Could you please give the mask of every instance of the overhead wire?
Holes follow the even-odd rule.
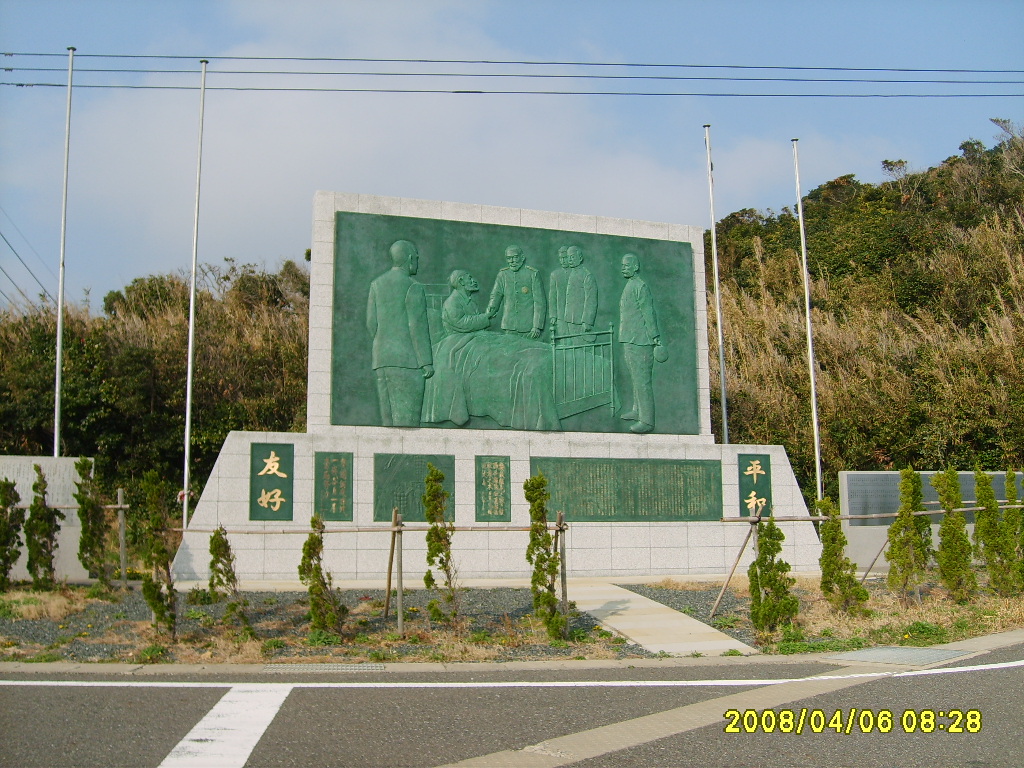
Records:
[[[568,79],[595,80],[749,82],[825,83],[877,84],[923,84],[1018,85],[1024,84],[1021,80],[934,79],[918,79],[773,77],[741,77],[731,76],[596,74],[493,72],[393,72],[371,71],[331,71],[210,69],[209,75],[297,75],[320,77],[324,76],[477,78]],[[78,67],[75,73],[134,74],[195,74],[195,69],[101,68]],[[3,67],[6,72],[64,72],[65,68],[45,67]]]
[[[7,211],[0,205],[0,211],[8,220],[13,228],[21,237],[24,242],[39,262],[50,274],[56,280],[57,276],[50,265],[43,259]]]
[[[78,53],[77,58],[139,59],[251,61],[286,61],[364,63],[435,64],[558,66],[701,69],[778,70],[809,71],[889,72],[941,73],[1024,74],[1024,70],[1018,69],[918,68],[840,67],[726,64],[648,63],[515,60],[467,59],[385,58],[351,57],[230,56],[137,54],[98,54]],[[2,52],[0,55],[7,57],[19,56],[66,57],[65,53],[50,53]]]
[[[9,273],[0,265],[0,270],[8,279],[26,301],[28,304],[32,305],[33,303]]]
[[[46,296],[56,303],[52,296],[43,284],[27,264],[5,235],[0,230],[0,237],[7,245],[17,258],[22,265],[28,272],[40,287]]]

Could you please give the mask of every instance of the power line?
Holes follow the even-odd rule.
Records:
[[[975,79],[839,78],[777,77],[741,77],[735,76],[679,75],[579,74],[551,73],[483,72],[406,72],[348,71],[269,70],[210,70],[210,75],[289,75],[351,77],[418,77],[461,78],[499,78],[588,80],[748,82],[827,83],[877,84],[897,84],[1022,85],[1024,80],[981,80]],[[75,73],[134,74],[195,74],[195,69],[101,68],[78,68]],[[4,72],[63,72],[64,68],[42,67],[5,67]]]
[[[0,231],[0,239],[2,239],[37,283],[43,291],[46,296],[56,303],[45,287],[32,271],[24,260],[3,233],[4,232]]]
[[[22,232],[8,212],[0,205],[0,211],[8,220],[15,230],[21,237],[30,250],[35,255],[37,260],[49,271],[52,277],[57,278],[57,276],[53,271],[52,267],[43,259],[28,239],[26,235]]]
[[[964,73],[975,74],[1024,74],[1024,70],[1014,69],[970,69],[851,67],[786,66],[776,65],[649,63],[556,61],[468,59],[373,58],[355,57],[218,56],[202,55],[110,54],[77,54],[78,58],[194,60],[247,61],[290,61],[313,62],[432,64],[512,65],[539,66],[619,67],[634,68],[721,69],[864,72]],[[65,53],[4,52],[0,55],[8,57],[20,56],[65,57]]]
[[[34,304],[25,293],[4,268],[0,265],[0,270],[10,281],[30,306]]]
[[[335,88],[315,87],[207,86],[206,91],[336,93],[425,94],[528,95],[581,96],[649,96],[771,98],[1003,98],[1024,97],[1024,93],[766,93],[721,92],[697,91],[615,91],[496,89],[394,88]],[[78,84],[74,88],[95,89],[197,91],[199,86],[107,84]],[[65,83],[30,82],[24,83],[2,81],[0,85],[26,88],[39,87],[67,88]]]

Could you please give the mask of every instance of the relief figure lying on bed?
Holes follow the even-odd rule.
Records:
[[[432,339],[435,374],[427,380],[422,411],[422,423],[439,423],[450,421],[459,426],[466,424],[472,416],[489,417],[502,426],[517,429],[554,431],[561,430],[552,392],[551,345],[525,337],[489,331],[490,315],[480,310],[473,296],[479,289],[479,284],[467,270],[456,269],[448,278],[452,291],[443,304],[439,337]]]

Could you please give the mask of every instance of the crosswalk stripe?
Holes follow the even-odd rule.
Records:
[[[280,709],[291,690],[291,686],[255,684],[233,686],[165,758],[159,768],[243,768],[249,756]]]

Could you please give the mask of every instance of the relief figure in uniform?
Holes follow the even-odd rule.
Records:
[[[414,244],[405,240],[398,240],[390,246],[391,269],[373,280],[370,285],[366,318],[367,328],[372,338],[372,365],[376,380],[383,426],[419,426],[424,393],[424,382],[434,374],[424,286],[412,278],[418,271],[418,252]]]
[[[583,249],[574,245],[559,250],[559,260],[562,266],[551,274],[549,282],[548,302],[550,310],[550,320],[556,336],[561,337],[588,334],[593,328],[597,313],[598,289],[596,281],[588,269],[582,265],[584,258]],[[585,341],[593,341],[594,336],[586,336]]]
[[[529,338],[529,334],[506,328],[504,333],[490,331],[488,327],[496,307],[489,312],[481,312],[474,296],[479,291],[479,283],[466,269],[455,269],[449,277],[450,293],[442,305],[440,336],[433,347],[437,373],[427,381],[421,417],[423,423],[465,425],[473,417],[488,417],[499,425],[515,429],[556,430],[561,428],[551,391],[552,374],[550,345]]]
[[[638,434],[651,432],[655,424],[655,406],[653,386],[653,370],[656,354],[656,347],[660,347],[661,341],[652,295],[645,281],[639,277],[640,263],[637,255],[629,253],[622,256],[621,273],[627,282],[620,298],[620,314],[619,337],[632,386],[632,405],[629,411],[621,415],[622,419],[636,421],[629,429]]]
[[[499,271],[492,289],[486,312],[489,317],[494,317],[502,307],[501,327],[504,332],[533,339],[539,338],[544,326],[546,307],[539,274],[535,268],[525,265],[525,253],[519,245],[509,245],[505,253],[508,266]]]

